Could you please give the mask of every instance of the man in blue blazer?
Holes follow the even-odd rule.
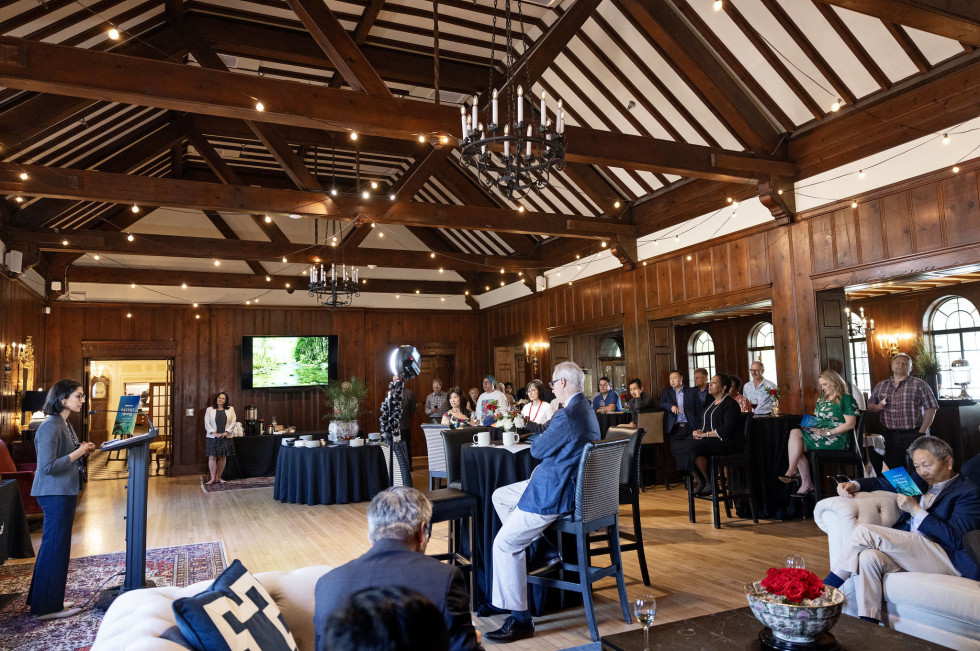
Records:
[[[554,521],[573,510],[577,468],[585,445],[600,438],[598,422],[589,402],[583,395],[584,373],[579,366],[571,362],[563,362],[555,367],[550,385],[556,396],[566,406],[555,414],[548,426],[532,443],[530,454],[542,461],[528,480],[499,488],[493,493],[492,502],[503,525],[493,542],[492,604],[498,608],[512,611],[501,628],[486,634],[487,639],[497,642],[510,642],[534,636],[534,626],[528,611],[526,571],[526,549]]]
[[[693,473],[694,469],[692,449],[693,445],[692,432],[702,429],[704,403],[698,398],[698,389],[684,386],[684,377],[679,370],[674,369],[669,376],[669,386],[661,391],[657,404],[666,412],[665,427],[674,459],[678,462],[678,471]],[[696,482],[694,486],[695,492],[703,487],[704,483],[695,472]]]
[[[964,476],[954,474],[952,449],[944,440],[932,436],[921,436],[907,449],[916,471],[912,478],[923,494],[915,497],[897,494],[897,503],[903,514],[891,528],[874,525],[858,525],[852,532],[850,547],[844,551],[825,582],[838,587],[854,574],[859,617],[880,621],[882,597],[882,581],[885,573],[903,571],[943,574],[980,580],[980,568],[964,549],[963,538],[966,533],[980,528],[980,489]],[[895,493],[895,489],[885,478],[866,478],[837,485],[840,496],[850,497],[862,490],[883,490]]]
[[[484,651],[473,624],[469,607],[469,594],[462,572],[455,566],[440,562],[424,553],[428,541],[432,514],[432,503],[418,490],[408,487],[395,487],[379,493],[372,501],[367,510],[369,538],[373,546],[360,557],[332,570],[319,579],[315,588],[314,626],[315,630],[315,650],[322,651],[325,647],[323,636],[331,613],[345,605],[350,597],[361,590],[369,587],[398,586],[410,588],[426,596],[442,614],[448,631],[451,651]]]

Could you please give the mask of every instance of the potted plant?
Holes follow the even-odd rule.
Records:
[[[753,614],[767,629],[760,635],[760,639],[770,644],[762,648],[792,648],[796,644],[802,648],[837,648],[829,631],[838,620],[843,608],[844,595],[840,590],[824,585],[819,577],[806,569],[796,568],[769,568],[765,579],[745,586],[747,600]]]
[[[359,431],[357,418],[361,410],[361,406],[367,395],[367,390],[363,381],[355,377],[339,382],[331,382],[325,387],[321,389],[325,397],[325,405],[330,412],[324,418],[332,418],[328,428],[330,440],[340,443],[345,443],[356,437]]]
[[[924,337],[920,337],[914,340],[912,349],[913,367],[913,375],[922,379],[929,385],[935,395],[938,397],[939,393],[939,383],[940,365],[935,351],[929,343]]]

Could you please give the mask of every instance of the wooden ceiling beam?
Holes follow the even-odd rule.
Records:
[[[146,234],[138,234],[134,242],[129,242],[127,233],[90,230],[65,231],[8,229],[5,234],[9,241],[38,247],[41,251],[138,255],[201,259],[241,260],[246,262],[279,261],[284,257],[293,263],[313,264],[315,258],[324,256],[323,247],[312,247],[306,244],[268,242],[253,240],[241,240],[225,226],[215,225],[226,239]],[[417,269],[443,269],[454,271],[498,272],[501,267],[516,272],[541,266],[541,258],[521,256],[492,256],[453,252],[443,255],[420,251],[409,251],[348,247],[329,248],[328,253],[344,259],[347,264]],[[209,218],[221,215],[206,209],[205,213]]]
[[[889,21],[884,21],[884,26],[916,67],[920,73],[925,73],[930,69],[931,64],[904,28],[899,24]]]
[[[158,62],[29,41],[11,37],[0,37],[0,83],[14,88],[65,94],[263,122],[348,131],[352,129],[383,136],[416,140],[419,134],[457,133],[459,117],[458,107],[404,99],[376,97],[344,90],[337,90],[164,62]],[[637,144],[636,137],[569,126],[567,158],[579,162],[604,164],[613,145]],[[679,151],[687,153],[687,161],[726,150],[648,138],[642,153],[633,161],[617,156],[618,164],[628,168],[676,170],[672,156]],[[710,164],[696,171],[710,178],[738,173],[745,179],[753,179],[760,165],[787,165],[787,161],[727,151],[743,168],[729,171]],[[267,106],[264,112],[254,110],[257,93]],[[156,79],[154,87],[146,88],[145,79]],[[669,149],[671,157],[661,153]],[[639,154],[633,146],[626,147]]]
[[[708,99],[726,118],[731,128],[756,152],[774,151],[781,139],[781,135],[771,123],[752,97],[742,88],[695,32],[669,4],[658,0],[617,0],[619,6],[664,49],[667,54],[685,73],[691,84],[700,89]]]
[[[205,215],[218,230],[226,240],[237,241],[241,239],[219,213],[212,211],[204,211]],[[264,275],[267,273],[264,267],[258,261],[248,260],[245,262],[254,273]]]
[[[363,53],[363,45],[374,24],[377,17],[385,3],[385,0],[369,0],[369,1],[351,38],[356,46],[357,45]],[[342,75],[334,74],[327,86],[333,88],[339,88],[343,80]]]
[[[880,88],[887,89],[892,86],[892,82],[858,39],[847,26],[836,11],[829,5],[817,0],[816,7],[847,46],[878,84]]]
[[[335,69],[354,91],[383,96],[391,96],[390,92],[378,74],[362,54],[357,45],[327,6],[322,0],[285,0],[298,16],[310,34],[333,64]]]
[[[93,266],[73,266],[68,269],[68,281],[76,283],[123,284],[128,285],[133,283],[144,286],[165,286],[178,287],[185,283],[192,287],[203,287],[232,289],[281,290],[288,289],[306,293],[308,289],[308,278],[304,276],[270,276],[270,281],[265,281],[265,276],[249,274],[122,268]],[[417,281],[372,278],[362,279],[361,292],[415,294],[417,289],[420,294],[462,295],[465,291],[480,292],[482,287],[471,287],[469,283],[446,281]]]
[[[887,22],[893,22],[976,46],[980,46],[980,4],[972,0],[815,0],[816,2],[833,5],[878,18]]]
[[[0,192],[88,201],[129,204],[138,202],[175,208],[244,212],[292,214],[349,221],[363,218],[380,223],[471,230],[487,230],[525,234],[596,238],[600,236],[590,231],[579,230],[569,226],[569,221],[579,220],[579,216],[530,212],[520,213],[516,210],[407,202],[393,202],[377,199],[362,202],[359,198],[344,197],[335,199],[325,193],[226,185],[64,168],[53,168],[0,162]],[[628,224],[602,222],[607,233],[634,234],[635,228]],[[19,179],[22,172],[28,175],[27,181]]]

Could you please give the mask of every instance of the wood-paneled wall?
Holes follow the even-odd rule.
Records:
[[[679,326],[674,329],[678,349],[676,361],[688,384],[692,383],[692,370],[688,361],[688,343],[695,331],[704,330],[710,334],[714,343],[716,371],[735,375],[745,382],[749,377],[748,341],[750,332],[759,323],[765,321],[771,322],[771,313]]]
[[[30,335],[35,351],[35,384],[45,385],[37,380],[42,379],[45,357],[44,318],[44,300],[20,283],[0,274],[0,345],[0,355],[2,355],[3,347],[11,343],[24,343]],[[17,397],[15,393],[17,386],[17,379],[14,375],[15,367],[8,371],[4,364],[0,390],[0,436],[8,444],[19,435],[16,407]],[[0,359],[1,366],[6,360]]]
[[[943,169],[859,196],[856,209],[847,200],[797,215],[796,221],[785,227],[761,226],[647,260],[634,270],[617,270],[487,310],[484,319],[490,339],[526,339],[534,335],[565,336],[582,332],[592,332],[618,325],[624,332],[628,375],[665,382],[661,357],[671,344],[651,342],[651,323],[661,326],[672,318],[770,300],[775,337],[779,381],[786,410],[798,412],[812,407],[821,362],[815,315],[816,291],[891,280],[937,270],[980,264],[980,162],[979,158],[960,165],[959,175]],[[734,359],[724,361],[743,377],[747,373],[745,352],[732,344]],[[674,365],[686,366],[683,333],[675,333]],[[902,304],[894,318],[904,320],[909,305]],[[732,333],[733,342],[744,342],[743,333]],[[919,321],[925,308],[914,299]],[[880,301],[893,304],[905,300],[892,297]]]
[[[137,357],[141,350],[161,342],[174,348],[174,472],[196,472],[204,461],[203,412],[216,392],[224,390],[241,418],[246,404],[255,404],[266,423],[275,415],[279,424],[294,425],[306,431],[326,429],[324,402],[317,390],[292,391],[240,390],[240,348],[242,335],[311,335],[336,334],[340,336],[339,371],[341,378],[356,376],[363,378],[368,386],[367,412],[359,420],[365,431],[378,431],[379,408],[389,384],[388,354],[398,344],[455,346],[456,381],[474,382],[484,373],[481,361],[487,347],[482,340],[478,314],[459,312],[420,312],[344,309],[333,311],[316,308],[305,309],[222,307],[195,309],[183,306],[55,304],[48,321],[50,347],[46,378],[82,376],[83,342],[112,342],[117,350],[132,350]],[[421,404],[432,389],[407,382]],[[413,437],[414,452],[424,454],[421,437]],[[185,409],[194,409],[194,416],[185,416]]]

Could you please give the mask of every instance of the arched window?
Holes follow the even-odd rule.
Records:
[[[942,300],[934,307],[929,322],[929,330],[941,369],[944,393],[953,393],[951,366],[952,361],[965,358],[970,364],[972,382],[966,389],[972,395],[980,394],[980,314],[975,306],[965,298],[954,296]]]
[[[871,388],[871,379],[867,343],[867,336],[855,334],[849,341],[851,363],[853,371],[853,378],[845,378],[846,381],[853,382],[866,396],[870,396]],[[864,321],[856,313],[850,313],[851,328],[856,334],[864,325]]]
[[[774,343],[773,325],[768,322],[759,322],[750,332],[748,343],[749,359],[749,366],[756,361],[761,361],[765,368],[765,378],[778,384]]]
[[[693,377],[695,369],[700,368],[706,368],[710,378],[716,373],[715,366],[715,356],[713,340],[709,333],[700,329],[691,336],[689,347],[689,360],[690,366],[688,378],[688,382],[693,385]]]

